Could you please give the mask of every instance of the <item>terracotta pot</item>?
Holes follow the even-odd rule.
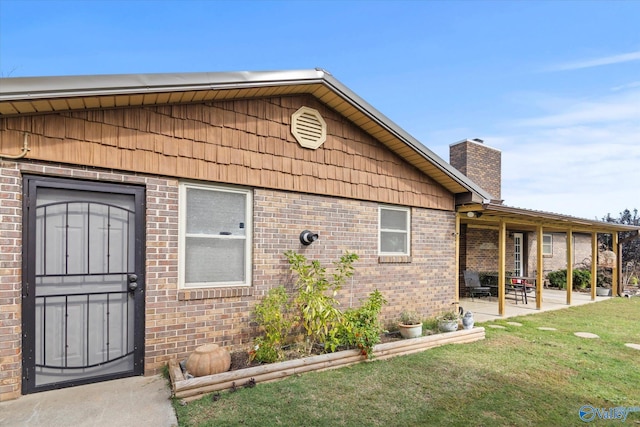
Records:
[[[186,370],[192,375],[196,377],[210,375],[225,372],[230,369],[231,361],[230,353],[226,349],[222,348],[215,344],[208,344],[197,348],[189,356],[186,363]]]

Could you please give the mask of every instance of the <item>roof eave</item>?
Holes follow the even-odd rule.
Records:
[[[636,231],[640,233],[640,227],[622,224],[611,223],[597,220],[592,220],[566,215],[534,210],[523,209],[489,202],[481,204],[482,210],[513,214],[538,219],[543,219],[560,222],[579,227],[585,227],[603,229],[622,232],[629,231]]]
[[[324,70],[317,68],[312,70],[268,71],[248,72],[182,73],[98,75],[76,76],[4,78],[0,80],[0,102],[27,101],[73,97],[83,97],[171,92],[252,88],[275,86],[323,84],[344,100],[439,169],[459,186],[470,192],[473,200],[482,200],[492,198],[488,193],[401,128],[391,120]]]
[[[492,199],[491,195],[484,190],[463,174],[417,140],[409,134],[378,110],[345,86],[331,75],[328,74],[324,76],[324,81],[331,86],[334,91],[340,93],[342,97],[346,99],[358,108],[358,109],[398,138],[402,140],[410,147],[418,153],[437,166],[448,173],[448,175],[467,190],[484,200]]]
[[[226,89],[315,83],[322,82],[327,72],[319,69],[307,70],[240,72],[127,74],[37,77],[3,78],[0,87],[0,101],[10,101],[111,95],[120,94],[138,94],[160,92],[169,92]]]

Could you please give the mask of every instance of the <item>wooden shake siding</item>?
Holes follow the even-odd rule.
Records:
[[[29,135],[30,152],[26,158],[190,179],[319,194],[444,210],[454,210],[454,198],[446,189],[406,162],[352,123],[310,96],[295,96],[177,105],[65,112],[0,119],[0,152],[13,152],[20,148],[25,130]],[[294,139],[290,131],[291,114],[303,105],[319,110],[327,124],[327,140],[318,150],[303,149]]]

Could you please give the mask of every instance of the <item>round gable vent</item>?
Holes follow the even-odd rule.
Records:
[[[326,140],[326,124],[324,120],[317,110],[303,106],[292,115],[291,129],[293,135],[299,144],[303,147],[313,149],[319,148]]]

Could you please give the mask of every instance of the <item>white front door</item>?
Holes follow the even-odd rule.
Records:
[[[523,246],[523,233],[513,233],[514,245],[514,267],[513,276],[523,276],[523,259],[524,255]]]

